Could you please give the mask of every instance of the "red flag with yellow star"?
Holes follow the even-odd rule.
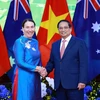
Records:
[[[66,19],[71,22],[71,18],[69,13],[68,6],[66,0],[46,0],[46,4],[45,6],[43,15],[39,30],[38,35],[37,33],[37,38],[39,42],[41,55],[42,65],[45,66],[46,66],[48,59],[49,61],[50,51],[52,43],[59,39],[60,39],[60,35],[58,34],[57,23],[62,19]],[[50,76],[53,77],[53,73],[52,72]],[[74,31],[71,32],[74,34]]]
[[[2,31],[1,26],[0,27],[0,76],[1,76],[5,73],[11,68],[9,59],[7,51],[6,45]]]

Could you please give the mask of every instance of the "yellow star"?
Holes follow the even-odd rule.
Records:
[[[52,10],[50,5],[49,8],[49,19],[45,21],[41,22],[41,27],[42,27],[48,30],[47,36],[48,34],[47,39],[47,43],[49,43],[49,42],[55,33],[58,33],[57,24],[59,21],[59,20],[64,19],[67,17],[69,12],[66,13],[59,16],[55,16],[54,12]]]

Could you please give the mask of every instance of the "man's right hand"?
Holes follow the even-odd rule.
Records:
[[[42,67],[40,73],[40,74],[43,78],[47,76],[48,72],[47,74],[46,68]]]

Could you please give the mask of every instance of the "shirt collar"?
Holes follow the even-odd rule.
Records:
[[[69,42],[72,36],[71,34],[65,39],[68,43]],[[62,37],[61,41],[65,40],[63,39]]]

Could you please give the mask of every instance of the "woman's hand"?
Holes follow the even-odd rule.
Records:
[[[42,67],[41,66],[37,66],[35,70],[36,72],[40,72]]]

